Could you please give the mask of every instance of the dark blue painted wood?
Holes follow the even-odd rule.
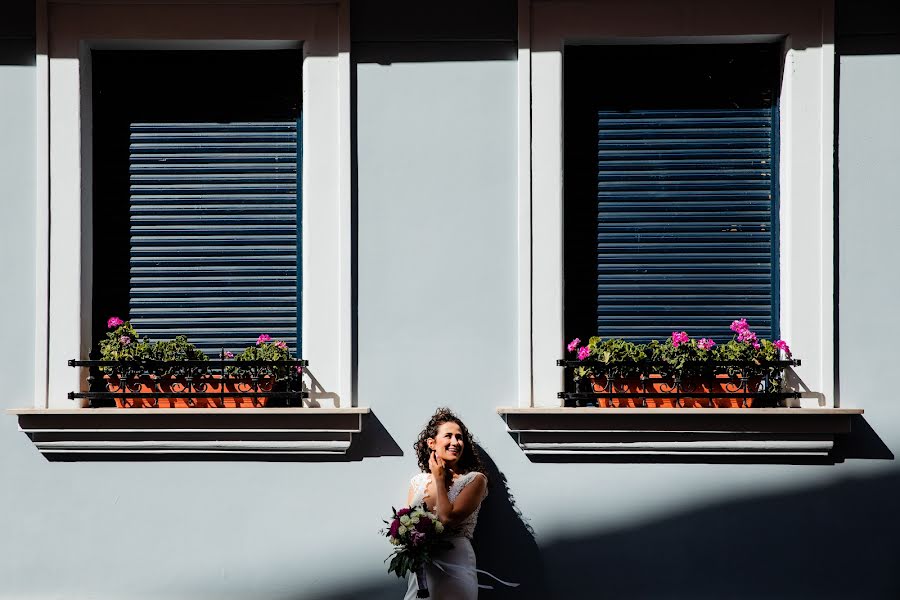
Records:
[[[299,308],[298,287],[299,210],[298,197],[298,129],[296,121],[227,123],[203,122],[137,122],[130,125],[129,168],[130,176],[129,229],[131,248],[129,275],[129,314],[139,331],[153,339],[167,339],[183,333],[207,353],[216,354],[223,348],[236,352],[253,343],[261,332],[286,341],[296,350]]]
[[[773,167],[773,109],[686,109],[675,110],[599,110],[596,114],[597,142],[597,213],[596,236],[597,274],[597,330],[605,337],[622,337],[638,341],[665,337],[675,330],[687,329],[696,335],[713,335],[720,339],[731,337],[727,326],[732,318],[747,317],[758,334],[767,337],[773,335],[773,281],[778,263],[773,237],[775,174]]]

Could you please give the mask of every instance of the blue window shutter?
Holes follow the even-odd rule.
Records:
[[[182,333],[209,354],[217,355],[222,348],[236,352],[251,344],[261,332],[285,341],[297,351],[298,299],[298,129],[296,120],[258,122],[133,122],[130,126],[129,163],[130,185],[129,220],[130,247],[129,276],[129,314],[138,331],[152,339],[169,339]]]
[[[675,330],[724,341],[731,337],[729,323],[744,316],[761,337],[778,336],[777,164],[777,105],[775,99],[773,46],[707,46],[583,51],[574,55],[580,69],[567,71],[567,93],[582,92],[568,79],[579,74],[584,77],[591,64],[608,64],[613,54],[617,66],[599,89],[590,90],[573,111],[577,124],[567,114],[567,134],[574,125],[590,129],[591,151],[586,143],[567,145],[567,151],[589,152],[590,159],[567,157],[567,176],[575,169],[574,182],[567,181],[567,223],[566,272],[567,276],[566,327],[568,335],[588,334],[642,341],[666,338]],[[592,207],[585,206],[588,189],[594,199]],[[754,70],[757,75],[745,76],[744,69]]]
[[[301,308],[299,159],[302,148],[298,124],[302,111],[302,52],[298,49],[285,50],[161,51],[92,50],[93,180],[93,235],[92,334],[94,345],[106,335],[106,319],[113,315],[132,320],[140,334],[162,341],[183,333],[210,355],[217,356],[222,349],[234,351],[252,345],[261,332],[285,340],[299,353],[298,331]]]
[[[597,330],[607,337],[662,338],[682,328],[700,335],[730,336],[728,326],[733,318],[746,317],[760,336],[771,337],[773,328],[772,267],[772,110],[764,109],[681,110],[674,111],[652,110],[621,112],[599,111],[597,117],[598,139],[597,187]]]

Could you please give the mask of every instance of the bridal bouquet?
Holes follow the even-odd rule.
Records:
[[[452,544],[443,536],[444,526],[434,513],[428,512],[421,506],[392,509],[393,517],[384,522],[390,526],[383,532],[395,548],[389,557],[390,561],[388,572],[395,572],[401,579],[411,572],[416,572],[418,585],[417,598],[426,598],[430,595],[428,590],[424,566],[433,563],[433,554],[437,551],[452,548]]]

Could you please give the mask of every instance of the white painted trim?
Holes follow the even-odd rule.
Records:
[[[517,116],[518,135],[517,140],[517,282],[517,328],[519,332],[517,343],[517,390],[518,405],[524,407],[531,406],[533,399],[532,376],[532,282],[531,277],[532,261],[531,166],[531,66],[530,49],[531,27],[531,0],[519,0],[518,5]]]
[[[526,455],[645,455],[725,456],[736,455],[761,456],[801,456],[805,455],[827,456],[834,447],[834,437],[817,435],[804,440],[723,440],[698,442],[694,441],[637,441],[615,442],[528,442],[520,441],[520,446]]]
[[[711,0],[634,0],[628,3],[581,0],[565,2],[531,1],[531,108],[532,222],[541,226],[532,228],[532,323],[529,331],[520,321],[520,335],[532,338],[533,406],[559,406],[556,394],[561,388],[561,371],[554,363],[563,351],[562,288],[562,53],[567,43],[610,43],[743,42],[786,38],[785,67],[781,100],[780,196],[781,202],[781,333],[804,363],[795,370],[810,393],[802,405],[831,406],[834,398],[833,350],[833,93],[834,85],[833,2],[829,0],[805,0],[789,3],[767,0],[754,3]]]
[[[205,5],[251,5],[256,4],[279,5],[334,5],[336,0],[188,0],[180,2],[184,4]],[[131,5],[169,5],[179,3],[179,0],[49,0],[50,5],[87,5],[108,4]]]
[[[354,437],[361,432],[364,418],[371,411],[357,408],[338,409],[284,408],[250,409],[101,409],[86,410],[70,409],[55,410],[15,409],[6,411],[18,417],[19,429],[31,439],[37,449],[46,455],[79,455],[138,454],[142,455],[177,454],[202,454],[241,455],[250,453],[271,455],[298,454],[345,455]]]
[[[77,44],[69,58],[56,58],[50,55],[50,150],[50,258],[48,388],[48,408],[63,408],[73,406],[73,402],[67,400],[67,392],[79,389],[80,383],[77,371],[66,366],[68,359],[81,355],[81,326],[82,322],[81,297],[81,201],[81,139],[79,130],[80,114],[80,86],[78,49]]]
[[[340,328],[338,333],[340,350],[338,381],[346,406],[356,406],[358,401],[353,395],[353,299],[352,262],[353,258],[352,239],[354,234],[352,224],[352,150],[350,141],[352,137],[351,124],[351,41],[350,0],[340,0],[339,7],[338,56],[338,87],[340,91],[339,117],[340,139],[347,142],[340,145],[339,168],[339,209],[338,228],[340,244],[339,252]]]
[[[563,288],[562,283],[563,261],[562,140],[560,123],[562,116],[562,85],[547,85],[543,78],[546,73],[561,73],[562,63],[561,52],[533,52],[531,97],[532,107],[532,222],[537,225],[532,229],[532,324],[531,330],[533,406],[558,406],[557,393],[563,389],[563,371],[554,365],[561,356],[563,340]],[[556,172],[556,177],[548,176]]]
[[[850,431],[853,416],[864,413],[861,409],[719,408],[692,409],[600,408],[499,408],[496,412],[503,417],[509,431],[526,455],[533,458],[557,456],[559,461],[566,462],[565,455],[601,456],[606,455],[660,455],[671,458],[701,455],[748,458],[766,456],[829,456],[837,435],[845,435]]]
[[[35,211],[36,220],[35,231],[35,293],[34,388],[34,406],[43,408],[47,407],[48,397],[49,291],[50,197],[50,152],[49,107],[50,81],[48,51],[49,40],[48,29],[48,9],[46,0],[37,0],[35,4],[36,18],[36,64],[35,68],[36,86],[36,184]]]
[[[820,268],[822,309],[820,317],[825,335],[820,341],[822,391],[826,394],[826,401],[836,408],[841,404],[836,383],[834,335],[835,296],[834,265],[835,250],[834,180],[835,154],[834,141],[835,112],[834,91],[838,83],[835,79],[834,12],[833,4],[830,10],[823,11],[821,36],[827,51],[823,50],[821,60],[821,81],[820,94],[821,109],[820,124],[823,147],[819,157],[822,183],[821,220],[822,243]]]
[[[798,409],[782,407],[750,408],[692,408],[688,410],[681,408],[635,408],[627,407],[615,408],[579,407],[548,407],[544,408],[500,407],[495,410],[500,415],[521,415],[543,417],[558,415],[569,417],[573,415],[586,415],[603,419],[619,417],[627,418],[642,417],[653,419],[662,416],[688,419],[702,415],[734,416],[739,415],[754,417],[761,415],[805,419],[812,415],[843,416],[865,414],[862,408],[810,408]],[[578,429],[567,428],[559,431],[590,431],[590,428]],[[24,414],[20,408],[6,411],[12,414]],[[585,425],[585,421],[580,421],[581,426]]]
[[[343,440],[304,441],[275,441],[265,440],[243,441],[204,440],[152,441],[97,441],[69,440],[35,441],[35,447],[44,454],[115,453],[142,454],[250,453],[281,454],[345,454],[349,448],[352,438],[351,434],[345,434]]]
[[[103,416],[126,419],[146,417],[150,418],[161,415],[176,415],[180,417],[190,418],[199,415],[215,415],[227,418],[251,416],[263,419],[278,415],[314,419],[324,416],[337,415],[364,415],[372,413],[369,407],[356,408],[328,408],[268,407],[263,410],[256,408],[189,408],[132,408],[128,409],[110,408],[96,408],[88,412],[71,409],[39,409],[21,408],[5,409],[7,414],[23,416],[27,415],[76,416],[82,419],[102,418]],[[202,430],[208,430],[212,427],[206,427]],[[22,431],[31,431],[29,428]]]
[[[350,406],[352,332],[350,298],[350,159],[349,20],[339,3],[247,3],[160,4],[151,7],[136,3],[54,3],[49,13],[48,41],[49,104],[39,108],[39,121],[47,124],[51,139],[48,175],[40,178],[42,187],[49,187],[50,214],[42,216],[40,228],[53,220],[49,233],[49,290],[38,288],[39,298],[49,298],[49,332],[47,346],[47,402],[36,393],[35,407],[67,408],[75,406],[66,393],[83,387],[79,374],[65,361],[88,354],[90,339],[90,221],[91,161],[89,52],[91,48],[131,49],[182,48],[267,48],[303,45],[303,66],[303,305],[302,342],[304,358],[310,361],[309,373],[315,378],[309,401],[327,406]]]

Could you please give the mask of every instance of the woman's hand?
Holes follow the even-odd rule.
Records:
[[[445,475],[445,465],[443,459],[438,457],[435,451],[432,451],[429,458],[429,468],[435,482],[443,482]]]

